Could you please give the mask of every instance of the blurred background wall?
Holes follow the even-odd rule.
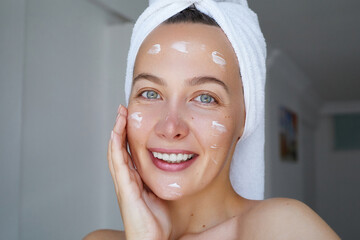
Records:
[[[0,239],[80,239],[89,232],[99,228],[123,229],[106,157],[107,143],[119,103],[124,103],[123,88],[127,50],[134,21],[146,6],[147,1],[113,0],[1,0],[0,8]],[[325,7],[320,1],[254,1],[248,3],[258,14],[268,45],[268,75],[266,93],[266,197],[290,197],[303,201],[311,207],[344,239],[353,239],[360,234],[357,221],[360,217],[359,191],[360,175],[360,150],[355,148],[343,149],[336,148],[336,116],[357,116],[360,112],[359,68],[354,65],[360,61],[360,34],[354,23],[358,18],[359,3],[351,0],[341,4],[334,0],[328,1]],[[298,160],[294,162],[281,160],[279,141],[279,107],[286,107],[298,115]],[[349,139],[350,145],[357,140],[350,134],[344,139]],[[360,131],[354,122],[353,132]]]

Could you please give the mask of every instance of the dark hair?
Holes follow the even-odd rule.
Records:
[[[198,10],[196,8],[193,4],[191,6],[174,15],[168,19],[164,21],[165,24],[180,23],[200,23],[213,26],[220,27],[214,19]]]

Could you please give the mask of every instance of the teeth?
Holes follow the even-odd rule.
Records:
[[[177,158],[176,154],[170,154],[169,160],[172,162],[177,160]]]
[[[179,161],[183,160],[184,156],[183,154],[177,154],[177,156],[174,154],[176,156],[176,160]]]
[[[177,154],[173,153],[169,154],[165,153],[153,152],[152,153],[154,157],[165,161],[169,163],[178,163],[189,160],[192,158],[193,158],[194,154]]]

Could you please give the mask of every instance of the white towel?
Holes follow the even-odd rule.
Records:
[[[125,91],[126,101],[128,101],[131,90],[134,64],[137,53],[143,41],[152,30],[167,19],[193,4],[200,11],[215,19],[215,20],[225,33],[232,45],[237,56],[240,68],[244,90],[244,96],[246,112],[245,129],[242,137],[237,144],[230,169],[230,178],[233,187],[238,194],[249,199],[263,199],[264,195],[264,93],[266,73],[265,63],[266,53],[266,44],[258,22],[257,15],[249,8],[246,0],[232,1],[196,0],[150,0],[149,6],[140,16],[136,22],[132,34],[130,48],[128,54],[125,87]]]

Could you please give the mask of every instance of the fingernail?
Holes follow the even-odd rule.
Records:
[[[120,110],[120,114],[125,116],[126,112],[126,110],[123,106]]]
[[[122,106],[121,103],[118,108],[118,113],[120,113],[120,110]]]
[[[116,122],[117,122],[120,116],[120,113],[118,113],[116,118]]]
[[[114,134],[112,130],[111,133],[111,139],[113,139]]]

